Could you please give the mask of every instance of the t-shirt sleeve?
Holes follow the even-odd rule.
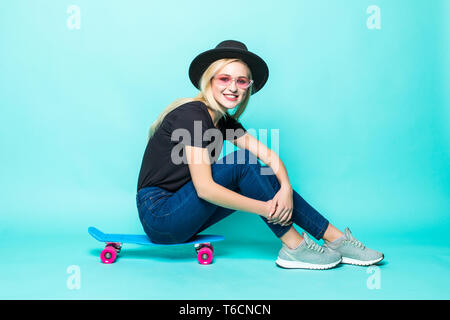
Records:
[[[238,138],[244,135],[247,131],[242,124],[231,116],[225,116],[224,120],[224,124],[222,130],[222,134],[224,138],[224,140],[233,140]]]
[[[208,128],[208,123],[209,119],[206,118],[207,114],[203,111],[199,105],[191,102],[180,108],[176,113],[173,120],[173,130],[171,140],[180,144],[206,148],[210,142],[202,137],[205,137],[205,132]]]

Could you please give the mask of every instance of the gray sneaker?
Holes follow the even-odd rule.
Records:
[[[339,252],[342,256],[342,263],[349,264],[353,264],[357,265],[366,266],[371,265],[383,260],[384,256],[383,253],[368,248],[363,244],[355,238],[353,236],[348,228],[346,228],[342,237],[333,242],[323,241],[325,242],[323,246],[335,251]]]
[[[277,265],[284,268],[293,268],[316,269],[328,269],[335,266],[341,262],[341,255],[337,252],[320,246],[310,239],[306,233],[302,233],[303,240],[297,248],[291,249],[283,243],[276,262]]]

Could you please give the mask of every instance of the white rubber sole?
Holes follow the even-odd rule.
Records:
[[[341,262],[341,260],[328,264],[313,264],[304,262],[296,261],[289,261],[278,258],[276,261],[277,265],[283,268],[294,269],[298,268],[305,269],[319,269],[321,270],[333,268]]]
[[[342,257],[342,259],[341,263],[348,264],[363,266],[366,266],[374,264],[384,259],[384,254],[383,256],[379,258],[374,260],[370,260],[366,261],[360,260],[344,257]]]

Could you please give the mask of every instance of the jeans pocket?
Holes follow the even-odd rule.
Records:
[[[140,210],[151,210],[163,199],[169,197],[172,193],[164,189],[157,187],[149,187],[140,190],[136,196],[136,204]]]

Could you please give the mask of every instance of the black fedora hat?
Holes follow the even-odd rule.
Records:
[[[262,88],[268,79],[269,72],[268,67],[264,60],[257,55],[249,51],[244,43],[234,40],[225,40],[220,43],[213,49],[204,52],[198,55],[191,63],[189,69],[189,77],[194,86],[200,90],[199,81],[204,72],[210,64],[217,60],[224,58],[239,58],[247,64],[251,71],[254,82],[252,90],[252,95]]]

